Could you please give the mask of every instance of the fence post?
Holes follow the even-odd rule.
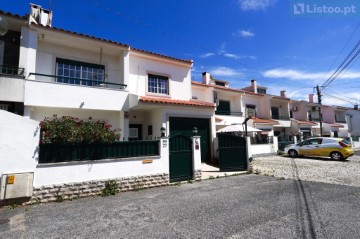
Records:
[[[273,147],[275,153],[279,152],[278,151],[278,137],[277,136],[273,136],[273,145],[274,149]]]
[[[252,157],[251,144],[251,137],[247,136],[245,137],[246,141],[246,151],[247,157],[246,155],[247,159],[247,170],[251,169],[250,168],[250,164],[253,159]]]
[[[198,172],[201,172],[201,149],[200,136],[193,136],[192,139],[192,146],[193,170],[194,180],[200,180],[201,178],[201,174]],[[198,178],[199,176],[200,174],[200,179]]]
[[[169,154],[169,138],[165,136],[161,137],[160,136],[159,145],[159,151],[160,159],[162,163],[161,164],[163,167],[163,171],[170,177]]]
[[[294,144],[297,144],[297,136],[293,136],[293,140]]]

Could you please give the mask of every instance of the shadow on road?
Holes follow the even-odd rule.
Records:
[[[315,215],[317,215],[316,221],[320,224],[321,234],[326,237],[324,233],[324,226],[322,220],[318,211],[316,207],[316,204],[311,194],[311,192],[303,183],[299,176],[299,172],[295,160],[291,157],[292,171],[293,175],[294,183],[296,214],[296,221],[297,219],[296,228],[297,238],[310,238],[314,239],[318,237],[317,236],[314,224],[315,220]],[[305,192],[305,187],[307,192]]]

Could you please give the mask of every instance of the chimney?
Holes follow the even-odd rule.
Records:
[[[37,25],[47,26],[51,27],[52,25],[52,11],[47,10],[42,8],[41,6],[33,4],[30,4],[30,11],[29,20],[29,24],[34,23]]]
[[[309,103],[314,103],[314,94],[309,94]]]
[[[202,75],[202,83],[208,85],[209,85],[211,81],[211,77],[209,73],[207,72],[203,72]]]
[[[258,93],[257,88],[257,83],[255,79],[251,80],[251,83],[254,93]]]
[[[281,97],[286,98],[286,92],[287,91],[283,90],[281,92],[280,90],[280,95]]]

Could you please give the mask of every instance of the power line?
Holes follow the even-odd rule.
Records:
[[[357,104],[352,101],[341,98],[327,93],[324,93],[324,95],[332,98],[340,100],[344,102],[350,103],[354,105],[355,105]]]

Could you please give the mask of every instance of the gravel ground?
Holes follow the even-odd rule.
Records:
[[[298,179],[308,181],[320,182],[344,185],[360,187],[360,156],[358,152],[357,154],[345,161],[336,161],[325,158],[293,158],[282,156],[278,156],[256,157],[251,163],[252,170],[254,173],[288,179]]]

